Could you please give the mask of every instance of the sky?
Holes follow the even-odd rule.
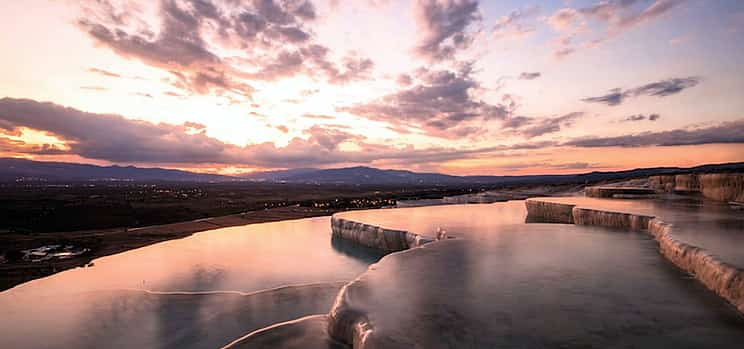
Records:
[[[288,168],[327,168],[359,165],[465,175],[510,175],[604,171],[661,166],[691,166],[744,160],[744,2],[736,0],[559,0],[553,1],[395,0],[147,0],[43,1],[3,2],[0,22],[0,156],[39,160],[163,167],[228,174]]]

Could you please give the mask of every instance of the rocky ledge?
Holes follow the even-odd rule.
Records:
[[[652,235],[659,244],[660,253],[679,268],[693,275],[700,282],[736,307],[740,313],[744,313],[744,271],[720,260],[702,248],[679,241],[672,236],[673,226],[656,217],[646,215],[590,209],[563,202],[552,202],[547,199],[528,199],[526,203],[529,221],[534,222],[558,223],[601,226],[613,228],[647,232]]]
[[[414,247],[433,241],[433,239],[407,231],[401,230],[390,229],[344,219],[334,215],[331,219],[331,226],[333,235],[359,244],[386,252],[392,252],[405,250]]]
[[[710,199],[727,202],[744,202],[744,173],[716,173],[714,174],[688,174],[672,175],[650,176],[648,182],[649,188],[663,192],[699,192],[705,197]]]

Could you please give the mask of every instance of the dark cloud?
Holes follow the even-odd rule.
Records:
[[[124,58],[137,59],[147,64],[177,73],[178,81],[177,87],[196,93],[222,92],[226,90],[235,92],[244,96],[250,96],[253,90],[248,86],[226,78],[225,71],[231,69],[218,56],[211,52],[201,34],[202,24],[217,15],[209,2],[199,1],[190,2],[188,6],[182,6],[174,1],[164,0],[160,2],[159,16],[161,21],[157,36],[152,35],[153,30],[129,32],[127,27],[114,23],[96,22],[87,18],[81,18],[78,24],[86,32],[99,44],[108,47]]]
[[[564,143],[567,145],[582,147],[628,147],[651,146],[673,146],[706,144],[723,143],[744,143],[744,119],[713,125],[712,126],[696,128],[677,129],[668,131],[650,132],[614,137],[600,137],[577,139]]]
[[[344,84],[349,82],[368,78],[374,66],[374,62],[367,58],[359,57],[352,53],[348,54],[341,59],[340,63],[335,63],[330,56],[330,51],[326,46],[312,44],[298,48],[284,48],[272,54],[253,58],[253,62],[259,69],[253,72],[240,74],[244,77],[253,80],[261,80],[272,81],[282,78],[294,76],[301,73],[314,77],[318,76],[333,84]]]
[[[628,96],[627,91],[622,91],[619,87],[614,89],[610,90],[608,94],[596,97],[588,97],[581,100],[585,102],[596,103],[600,103],[605,104],[611,106],[615,106],[621,104],[626,97]]]
[[[396,77],[396,82],[401,86],[408,86],[412,84],[413,82],[413,78],[408,74],[399,74],[397,78]]]
[[[474,0],[417,0],[414,6],[414,17],[419,29],[420,35],[419,42],[414,51],[420,56],[431,61],[440,61],[452,58],[456,51],[466,49],[472,43],[474,36],[469,27],[474,23],[481,20],[478,1]]]
[[[145,121],[129,120],[117,115],[93,114],[49,103],[42,103],[31,100],[24,100],[5,98],[0,101],[0,119],[12,124],[16,127],[25,127],[50,133],[65,141],[70,148],[68,152],[92,159],[100,159],[118,162],[206,162],[226,146],[220,141],[200,134],[192,135],[185,132],[187,127],[182,125],[154,124]]]
[[[651,114],[647,115],[643,114],[638,114],[634,115],[631,115],[620,121],[631,122],[648,120],[651,121],[655,121],[659,119],[661,115],[657,114]]]
[[[522,116],[513,116],[503,121],[502,126],[502,128],[511,129],[515,129],[520,128],[531,123],[533,119],[533,118]]]
[[[345,132],[342,127],[330,126],[316,126],[305,131],[309,138],[293,138],[287,146],[281,148],[269,142],[241,147],[207,136],[203,125],[191,122],[180,125],[166,124],[127,119],[118,115],[89,113],[51,103],[22,99],[0,98],[0,124],[6,132],[0,133],[0,142],[3,148],[10,152],[33,154],[74,154],[85,158],[103,160],[120,163],[183,164],[235,164],[266,167],[292,167],[350,163],[395,163],[418,164],[497,155],[505,156],[512,151],[526,149],[536,149],[555,145],[551,142],[529,143],[466,149],[458,149],[439,147],[416,149],[412,147],[396,148],[386,145],[364,143],[365,137]],[[20,127],[46,132],[64,141],[64,147],[53,145],[29,145],[1,136],[16,133]],[[338,146],[345,142],[354,142],[360,149],[353,151],[341,151]]]
[[[681,92],[682,90],[696,86],[700,82],[700,78],[694,77],[689,77],[687,78],[679,78],[669,79],[647,84],[639,87],[631,91],[634,96],[642,95],[657,96],[662,97],[672,95]]]
[[[372,60],[365,58],[351,56],[343,57],[341,69],[333,68],[335,69],[326,69],[329,82],[337,84],[343,84],[353,80],[368,78],[368,74],[372,71],[374,64]]]
[[[549,167],[557,169],[583,169],[600,168],[594,164],[583,162],[575,162],[573,163],[569,163],[557,164],[549,165]]]
[[[232,0],[160,0],[157,14],[160,21],[158,28],[150,28],[148,24],[114,15],[116,7],[104,0],[100,0],[96,6],[89,4],[85,5],[87,15],[80,18],[77,24],[98,44],[109,48],[122,57],[139,60],[147,64],[172,72],[175,78],[174,86],[192,93],[203,94],[212,93],[220,95],[230,93],[249,98],[255,90],[245,80],[273,80],[301,73],[325,78],[332,83],[345,83],[353,80],[365,78],[373,66],[371,60],[348,55],[336,63],[326,48],[315,43],[313,35],[306,23],[314,21],[317,16],[314,5],[310,1],[292,0],[256,0],[245,2],[236,2]],[[239,57],[220,57],[221,49],[243,50]]]
[[[144,33],[131,34],[119,28],[110,28],[101,23],[92,22],[84,18],[79,20],[79,25],[92,37],[100,43],[109,47],[122,56],[132,58],[138,58],[151,65],[170,67],[176,66],[187,67],[200,63],[207,65],[214,64],[220,61],[218,57],[209,51],[199,31],[202,19],[198,14],[181,7],[175,1],[163,0],[161,4],[160,12],[161,26],[159,34],[155,39]]]
[[[688,77],[686,78],[674,78],[646,84],[629,90],[624,90],[617,88],[610,90],[608,94],[596,97],[588,97],[581,100],[585,102],[605,104],[609,106],[616,106],[622,104],[626,98],[641,96],[649,96],[664,97],[679,93],[686,89],[696,86],[702,80],[697,77]]]
[[[544,169],[544,168],[560,170],[585,170],[587,169],[602,168],[596,164],[583,162],[565,163],[537,162],[519,162],[515,163],[512,163],[497,165],[494,167],[501,169],[509,171],[515,171],[522,170],[530,168],[539,168]]]
[[[338,145],[350,140],[363,140],[364,137],[352,134],[334,127],[316,125],[304,131],[305,133],[310,135],[309,141],[317,144],[328,150],[333,150],[337,149]]]
[[[518,78],[522,80],[532,80],[540,77],[542,73],[538,72],[522,72],[519,76]]]
[[[562,127],[570,127],[576,119],[584,116],[584,112],[573,112],[561,116],[549,118],[533,118],[521,116],[512,117],[506,120],[502,124],[503,129],[511,129],[510,133],[518,134],[528,139],[560,131]]]
[[[508,98],[499,105],[493,105],[477,99],[472,95],[480,88],[479,83],[472,78],[472,66],[468,64],[457,70],[437,70],[419,69],[415,74],[416,82],[410,86],[372,102],[341,108],[339,110],[374,120],[417,128],[425,131],[430,135],[439,137],[452,138],[471,136],[482,130],[481,123],[493,119],[503,119],[510,115],[515,107],[514,103]]]
[[[56,155],[65,154],[67,151],[54,144],[31,144],[17,139],[13,139],[0,135],[0,153],[13,153],[35,155]]]
[[[356,80],[366,79],[371,72],[374,66],[373,61],[367,58],[360,57],[353,53],[351,53],[342,58],[340,67],[329,59],[329,51],[326,47],[319,45],[311,45],[304,48],[300,51],[307,63],[307,67],[305,73],[312,76],[320,73],[325,76],[328,82],[335,84],[344,84]]]
[[[536,27],[526,25],[522,23],[523,20],[538,14],[541,10],[539,6],[531,6],[515,10],[511,12],[506,16],[503,16],[499,18],[493,28],[493,35],[495,39],[510,38],[514,38],[521,37],[534,31]]]

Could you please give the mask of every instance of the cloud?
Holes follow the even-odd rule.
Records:
[[[417,25],[420,35],[415,51],[421,57],[433,62],[446,60],[452,58],[458,50],[462,50],[468,48],[474,39],[474,33],[470,31],[470,25],[481,20],[478,1],[474,0],[417,0],[414,5],[414,19]]]
[[[54,144],[31,144],[20,140],[2,136],[0,134],[0,152],[5,153],[17,153],[33,155],[57,155],[66,153],[66,151],[59,146]]]
[[[115,73],[102,69],[96,68],[91,67],[93,68],[89,68],[88,71],[94,73],[102,75],[108,77],[119,78],[123,77],[119,74]]]
[[[623,17],[618,21],[617,26],[624,28],[631,27],[658,17],[680,4],[684,2],[684,0],[657,0],[641,12],[637,14]]]
[[[584,112],[573,112],[561,116],[549,118],[535,118],[520,116],[513,117],[506,120],[502,123],[502,128],[511,130],[511,133],[520,135],[528,139],[560,131],[562,127],[570,127],[575,120],[584,116]]]
[[[472,65],[466,64],[456,70],[439,70],[419,69],[414,76],[416,81],[409,86],[371,102],[338,108],[338,110],[374,120],[386,122],[398,126],[406,126],[425,131],[432,136],[446,138],[459,138],[472,136],[482,131],[481,123],[493,119],[503,119],[510,115],[515,106],[509,98],[496,106],[475,98],[473,93],[481,87],[472,77]]]
[[[109,89],[103,86],[80,86],[80,89],[99,92],[107,91]]]
[[[525,80],[531,80],[539,78],[541,75],[541,73],[539,72],[523,72],[519,75],[518,79]]]
[[[661,115],[653,113],[655,114],[651,114],[647,115],[641,114],[631,115],[620,121],[628,122],[643,121],[645,120],[654,121],[655,121],[659,119]]]
[[[700,83],[701,78],[697,77],[689,77],[685,78],[673,78],[650,83],[632,89],[624,90],[619,88],[611,89],[608,94],[595,97],[590,97],[582,99],[584,102],[605,104],[609,106],[616,106],[622,104],[627,98],[641,96],[648,96],[665,97],[679,93],[686,89],[691,88]]]
[[[173,91],[167,91],[163,93],[165,94],[164,95],[168,96],[181,98],[186,96]]]
[[[303,114],[303,117],[313,119],[330,120],[334,120],[337,118],[336,117],[328,115],[316,114]]]
[[[124,12],[105,0],[83,5],[85,15],[78,20],[78,26],[99,45],[110,49],[122,57],[138,60],[146,64],[171,72],[174,78],[172,85],[189,93],[222,95],[226,93],[250,98],[255,89],[245,80],[273,80],[293,76],[301,73],[326,79],[332,83],[345,83],[353,80],[366,78],[373,65],[370,59],[347,55],[337,64],[327,48],[316,43],[313,32],[307,26],[318,18],[314,5],[307,0],[256,0],[245,2],[237,2],[230,0],[159,0],[156,15],[159,24],[154,26],[143,21],[117,15]],[[224,52],[240,52],[237,56],[223,57]],[[132,2],[143,8],[148,2]],[[96,73],[104,73],[98,68]]]
[[[339,144],[352,140],[357,140],[359,141],[364,139],[364,137],[352,134],[334,127],[322,126],[316,125],[304,131],[310,135],[309,141],[317,144],[328,150],[333,150],[337,149]]]
[[[515,171],[522,170],[530,168],[544,168],[560,170],[585,170],[587,169],[602,168],[596,164],[588,163],[584,162],[564,163],[538,162],[517,162],[515,163],[510,163],[498,165],[494,166],[497,168],[509,171]]]
[[[278,125],[274,127],[283,133],[287,133],[289,132],[289,128],[287,126],[283,125]]]
[[[629,147],[652,146],[674,146],[707,144],[724,143],[744,143],[744,119],[734,121],[726,122],[715,125],[706,127],[677,129],[668,131],[650,132],[613,137],[598,137],[575,139],[564,144],[579,147]]]
[[[539,6],[530,6],[520,9],[514,10],[506,16],[503,16],[498,19],[492,30],[493,35],[495,39],[520,38],[536,30],[534,26],[528,26],[522,23],[522,21],[538,14],[541,10]]]
[[[632,93],[637,96],[642,95],[657,96],[662,97],[676,94],[685,89],[696,86],[700,82],[700,78],[694,77],[689,77],[687,78],[674,78],[651,83],[641,86],[633,90]]]
[[[565,31],[573,26],[583,18],[580,12],[572,8],[564,8],[558,10],[552,15],[547,19],[548,24],[556,31]]]
[[[0,102],[0,128],[6,131],[0,133],[0,141],[3,149],[23,154],[73,154],[86,158],[121,163],[179,164],[232,164],[274,168],[353,163],[400,163],[411,164],[436,163],[450,160],[500,155],[505,156],[508,152],[525,149],[535,149],[552,146],[554,142],[542,142],[460,149],[441,147],[417,149],[412,146],[397,148],[386,145],[366,143],[364,136],[352,134],[336,126],[315,126],[305,131],[309,138],[294,138],[284,147],[278,147],[270,142],[242,146],[226,143],[207,135],[204,125],[190,122],[178,125],[127,119],[119,115],[89,113],[51,103],[24,99],[2,98]],[[58,138],[64,143],[64,147],[53,145],[44,146],[26,145],[4,136],[18,132],[21,127],[46,132]],[[345,142],[353,142],[360,150],[346,151],[339,149],[339,145]]]
[[[657,0],[641,10],[637,10],[638,0],[604,0],[582,8],[561,8],[548,17],[547,22],[555,31],[562,34],[553,53],[555,57],[561,58],[573,53],[582,48],[589,48],[594,47],[632,28],[655,19],[663,15],[684,2],[684,0]],[[578,44],[574,44],[573,38],[588,28],[587,23],[590,19],[604,26],[599,34]]]

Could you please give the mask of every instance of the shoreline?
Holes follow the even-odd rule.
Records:
[[[94,259],[127,251],[170,240],[184,238],[198,232],[236,226],[324,216],[331,216],[335,213],[358,209],[377,209],[373,207],[359,208],[329,208],[293,205],[246,212],[223,216],[219,216],[166,224],[125,229],[120,228],[28,234],[20,233],[10,233],[0,234],[0,250],[19,250],[36,248],[43,245],[58,244],[63,245],[67,244],[90,249],[88,253],[69,259],[40,262],[18,261],[7,261],[0,264],[0,292],[4,291],[26,282],[44,277],[72,268],[85,266]],[[532,197],[563,196],[577,191],[577,185],[536,185],[516,188],[498,190],[499,201],[522,200]],[[469,200],[448,202],[442,204],[469,204]]]
[[[246,212],[237,214],[199,219],[190,221],[126,229],[122,228],[65,232],[26,234],[13,233],[0,235],[0,247],[18,249],[33,248],[43,245],[58,243],[69,244],[89,248],[89,252],[74,258],[41,262],[19,261],[8,261],[0,264],[0,292],[7,290],[26,282],[48,276],[69,269],[85,266],[93,260],[98,258],[128,251],[165,241],[184,238],[199,232],[223,228],[296,219],[329,216],[344,210],[294,206],[285,206],[276,208]]]

